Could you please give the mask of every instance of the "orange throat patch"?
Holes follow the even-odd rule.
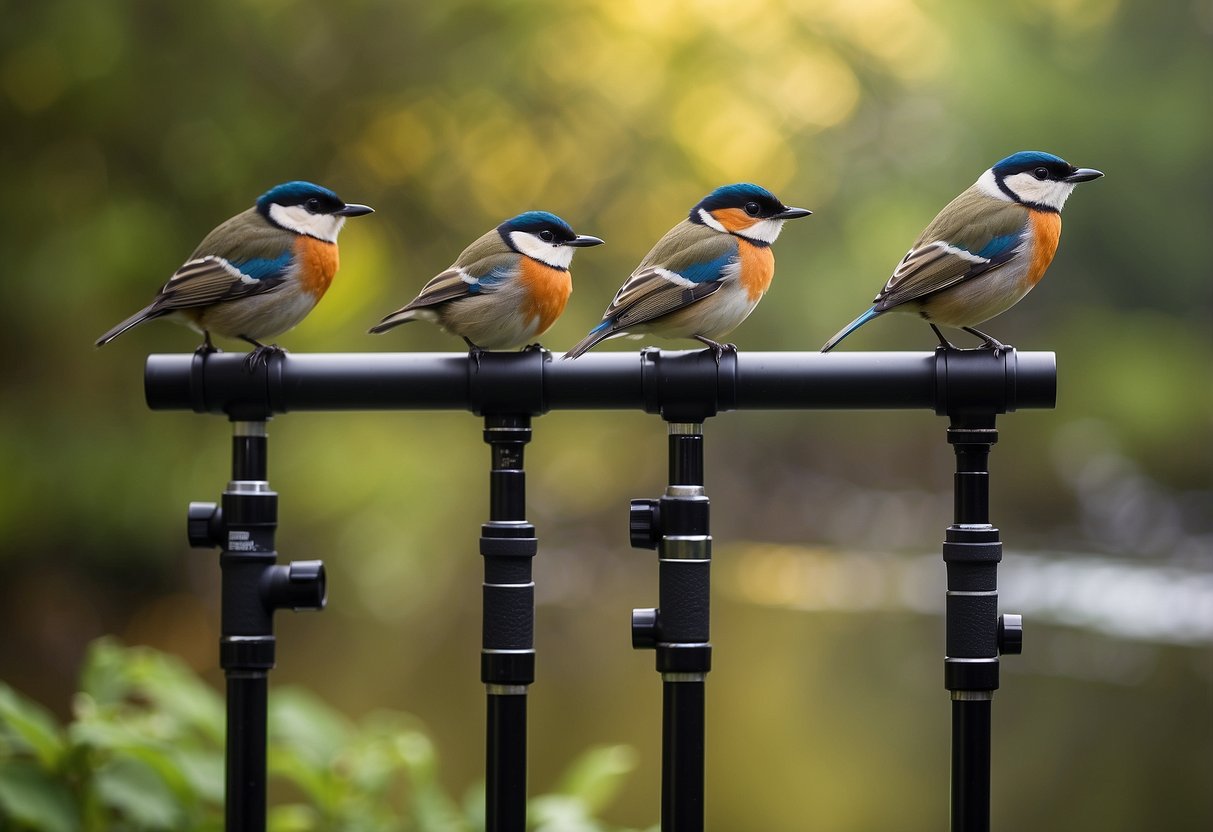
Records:
[[[1059,212],[1031,210],[1029,214],[1033,242],[1031,252],[1031,260],[1027,276],[1030,285],[1035,286],[1044,275],[1054,256],[1058,246],[1061,230],[1061,217]]]
[[[774,272],[774,256],[770,246],[758,246],[738,237],[738,251],[740,263],[739,279],[750,301],[757,302],[768,289],[772,281]]]
[[[566,270],[556,269],[524,255],[521,260],[519,278],[525,288],[525,298],[522,313],[528,320],[537,319],[536,337],[546,332],[563,311],[572,291],[571,274]]]
[[[302,288],[318,300],[323,296],[329,287],[339,266],[338,245],[303,235],[296,240],[295,253],[298,266],[297,276]]]

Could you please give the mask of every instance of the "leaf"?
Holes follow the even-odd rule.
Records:
[[[591,817],[586,804],[580,798],[563,795],[548,795],[532,799],[527,807],[536,832],[603,832],[603,827]]]
[[[20,825],[44,832],[76,832],[79,828],[79,818],[74,810],[75,802],[74,797],[65,784],[54,779],[46,772],[29,763],[18,761],[0,761],[0,820],[7,818]]]
[[[86,656],[80,679],[81,692],[88,695],[92,700],[101,705],[120,703],[129,693],[129,682],[127,668],[129,662],[127,650],[115,639],[106,637],[95,640],[91,645]]]
[[[590,813],[598,813],[613,800],[622,785],[624,779],[637,765],[637,753],[629,746],[623,745],[594,746],[580,755],[571,765],[562,778],[557,793],[575,797],[584,802]]]
[[[207,802],[221,805],[224,798],[224,757],[222,751],[178,747],[173,750],[173,757],[184,781],[199,798]]]
[[[173,792],[151,766],[140,760],[128,757],[115,759],[96,772],[94,784],[96,792],[103,804],[131,821],[135,828],[153,830],[164,829],[169,830],[181,828],[183,811]]]
[[[33,752],[42,766],[47,769],[53,768],[64,752],[64,741],[60,730],[53,716],[41,706],[23,697],[6,685],[0,683],[0,729],[12,736],[20,744]]]
[[[281,743],[287,745],[303,758],[315,765],[326,767],[351,739],[353,727],[347,719],[313,694],[298,688],[285,687],[276,690],[270,700],[268,719],[271,743]]]
[[[315,832],[324,828],[321,819],[315,809],[309,806],[301,804],[289,804],[271,808],[268,812],[267,825],[269,832]]]
[[[81,692],[86,696],[78,698],[77,716],[87,713],[90,704],[101,710],[113,708],[152,710],[171,719],[158,721],[160,731],[177,737],[193,730],[217,744],[224,740],[224,707],[219,693],[206,684],[179,659],[148,648],[123,646],[116,639],[104,638],[96,640],[89,651],[81,678]]]

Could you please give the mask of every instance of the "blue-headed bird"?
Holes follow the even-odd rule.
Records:
[[[369,331],[377,334],[412,320],[427,320],[463,339],[474,357],[483,351],[524,346],[546,332],[563,311],[573,288],[569,268],[576,248],[603,244],[601,238],[577,234],[567,222],[546,211],[529,211],[505,221],[470,244],[447,269],[430,280],[410,303],[385,317]]]
[[[1020,151],[998,162],[948,205],[933,220],[910,249],[869,308],[827,342],[821,349],[826,353],[863,324],[889,311],[915,313],[927,321],[944,347],[953,348],[936,324],[959,328],[983,340],[982,347],[1002,351],[1008,347],[973,327],[1007,310],[1025,296],[1042,278],[1056,253],[1061,231],[1061,210],[1076,185],[1104,175],[1098,170],[1076,167],[1054,155],[1036,151]]]
[[[694,206],[688,216],[660,239],[618,291],[597,326],[563,357],[574,359],[605,339],[627,335],[638,337],[648,333],[670,338],[693,338],[707,345],[719,356],[726,346],[718,343],[746,319],[769,288],[775,270],[771,244],[777,239],[785,221],[811,214],[807,209],[786,207],[773,193],[755,184],[741,183],[719,187]]]
[[[339,265],[337,238],[346,218],[373,213],[369,206],[344,203],[332,190],[308,182],[293,181],[276,186],[260,196],[254,206],[222,223],[207,235],[183,265],[163,285],[151,303],[101,336],[95,343],[100,347],[140,323],[167,316],[204,334],[200,351],[213,352],[212,334],[246,341],[255,348],[246,359],[250,369],[282,348],[261,343],[294,327],[312,310],[329,287]]]

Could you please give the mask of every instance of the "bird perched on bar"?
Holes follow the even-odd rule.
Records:
[[[576,249],[603,244],[602,238],[578,234],[562,218],[545,211],[527,211],[505,221],[467,246],[451,266],[426,283],[416,298],[372,327],[369,333],[380,333],[413,320],[431,321],[445,331],[461,336],[475,359],[484,351],[526,346],[547,331],[563,311],[573,288],[569,268]]]
[[[724,349],[736,349],[719,343],[751,313],[769,287],[774,273],[774,258],[770,245],[777,239],[786,220],[808,216],[812,211],[785,206],[774,194],[756,184],[740,183],[718,187],[693,207],[687,218],[673,227],[656,244],[614,296],[599,325],[563,356],[573,360],[605,339],[627,335],[635,337],[648,333],[671,338],[693,338],[712,348],[718,361]]]
[[[830,339],[820,350],[826,353],[862,325],[889,311],[915,313],[927,321],[943,346],[955,349],[938,328],[939,324],[961,329],[983,340],[982,348],[992,348],[996,355],[1008,347],[974,327],[1014,306],[1041,280],[1054,256],[1061,233],[1061,210],[1076,185],[1103,176],[1099,170],[1076,167],[1055,155],[1037,151],[1020,151],[998,162],[948,205],[930,223],[894,271],[869,308]]]
[[[241,339],[254,347],[245,361],[250,371],[282,348],[262,342],[295,327],[314,307],[329,287],[338,267],[337,239],[346,219],[374,212],[369,206],[345,203],[331,190],[309,182],[292,181],[275,186],[260,196],[252,207],[214,228],[161,288],[151,303],[101,336],[95,343],[101,347],[136,325],[166,316],[201,332],[205,339],[198,352],[215,352],[212,335]]]

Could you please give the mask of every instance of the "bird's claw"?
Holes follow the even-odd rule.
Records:
[[[254,373],[257,369],[259,365],[268,367],[269,362],[274,355],[285,355],[287,351],[276,344],[270,344],[268,345],[259,345],[247,354],[244,360],[244,365],[247,372]]]
[[[487,351],[477,345],[466,337],[462,337],[468,347],[469,352],[469,356],[475,363],[478,372],[480,368],[481,356]]]
[[[222,351],[213,344],[210,336],[209,331],[204,331],[204,342],[198,346],[195,351],[195,355],[205,356]]]
[[[738,350],[736,344],[730,343],[723,344],[701,336],[695,336],[697,340],[701,341],[712,351],[717,367],[719,367],[722,357],[725,352],[729,352],[736,354]]]
[[[1000,357],[1003,353],[1011,351],[1013,347],[1006,345],[989,335],[978,330],[968,327],[962,327],[963,330],[983,340],[983,344],[976,349],[992,349],[995,358]]]

